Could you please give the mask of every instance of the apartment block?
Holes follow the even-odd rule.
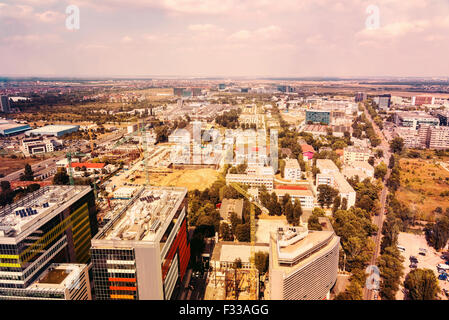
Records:
[[[356,193],[355,191],[342,174],[332,160],[328,159],[317,159],[317,168],[321,171],[316,177],[316,186],[324,184],[332,186],[338,190],[342,199],[345,198],[347,199],[347,207],[349,208],[355,205],[356,197]]]
[[[301,169],[299,163],[297,159],[285,159],[284,178],[288,180],[293,180],[291,181],[300,180],[301,178]]]
[[[344,159],[344,163],[348,165],[352,164],[354,162],[359,161],[364,162],[368,161],[371,155],[371,152],[369,148],[366,148],[351,146],[344,148],[344,155],[343,153]]]

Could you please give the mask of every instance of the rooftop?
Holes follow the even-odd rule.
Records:
[[[284,160],[285,162],[285,169],[300,169],[300,167],[297,159],[288,159],[288,158]]]
[[[71,129],[77,129],[80,127],[77,125],[49,125],[45,126],[35,129],[29,131],[29,134],[48,133],[55,133],[66,130]]]
[[[143,187],[139,189],[136,187],[136,194],[115,216],[105,227],[103,231],[96,236],[95,240],[145,241],[154,242],[159,240],[163,234],[164,226],[172,221],[175,222],[177,218],[176,213],[187,193],[187,188],[157,187]]]
[[[41,277],[27,288],[29,290],[59,290],[70,289],[74,285],[76,285],[81,273],[88,267],[83,264],[52,264],[43,274]]]
[[[44,219],[49,215],[55,211],[79,198],[91,190],[91,186],[45,186],[14,203],[3,208],[0,212],[0,237],[16,237],[39,221]]]
[[[313,254],[327,246],[335,243],[335,241],[339,241],[339,239],[332,230],[318,231],[310,231],[303,227],[287,227],[285,228],[279,228],[276,232],[271,234],[271,246],[272,250],[271,254],[273,259],[273,268],[290,270],[293,266],[296,270],[300,265],[308,263],[313,258]]]
[[[328,159],[317,159],[316,166],[321,170],[339,171],[338,167],[335,164],[332,160]]]

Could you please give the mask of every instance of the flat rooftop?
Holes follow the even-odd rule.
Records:
[[[430,119],[439,120],[438,118],[426,113],[422,112],[414,112],[406,111],[404,112],[398,112],[397,115],[402,118],[419,119]]]
[[[55,133],[66,130],[74,129],[78,129],[80,127],[77,125],[49,125],[45,126],[35,129],[29,131],[29,134],[38,133]]]
[[[339,171],[338,167],[335,164],[332,160],[328,159],[317,159],[316,166],[320,169],[328,170],[333,171]]]
[[[248,243],[222,242],[218,242],[215,246],[213,251],[211,260],[216,261],[233,263],[237,258],[241,258],[242,263],[250,263],[251,245]],[[260,251],[269,253],[269,248],[268,244],[255,244],[255,251],[256,253]]]
[[[28,287],[27,290],[40,290],[59,291],[64,290],[73,286],[79,278],[82,272],[87,271],[87,265],[81,264],[51,264],[47,270],[41,275],[41,277]]]
[[[174,217],[176,212],[187,194],[187,188],[157,187],[135,187],[136,191],[134,197],[125,205],[105,227],[103,231],[96,236],[95,240],[145,241],[157,241],[161,237],[164,230],[163,226],[170,222]]]
[[[42,219],[44,219],[56,210],[67,205],[91,190],[91,186],[45,186],[8,206],[0,210],[0,239],[3,237],[16,237],[26,230],[31,229],[33,225]]]
[[[285,168],[288,169],[300,169],[300,167],[297,159],[290,159],[288,158],[284,160],[285,162]]]
[[[314,259],[314,254],[325,248],[335,245],[340,239],[332,230],[318,231],[309,231],[305,228],[297,227],[287,227],[289,228],[278,229],[278,231],[271,233],[271,250],[270,255],[272,256],[273,268],[283,270],[287,273],[296,269],[299,267],[308,263]]]

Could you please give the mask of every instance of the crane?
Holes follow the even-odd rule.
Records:
[[[253,300],[255,300],[257,296],[258,286],[257,272],[255,264],[255,228],[256,230],[255,221],[255,205],[263,212],[267,212],[267,209],[260,204],[254,200],[252,196],[248,194],[246,190],[242,188],[239,184],[235,183],[230,183],[230,186],[235,189],[235,190],[246,198],[250,203],[250,244],[251,242],[250,249],[250,266],[251,264],[250,273],[250,280],[251,286],[250,295]]]
[[[88,134],[89,134],[90,142],[91,152],[93,155],[94,151],[93,135],[92,129],[89,129]]]
[[[150,184],[149,172],[148,167],[148,151],[146,129],[145,125],[145,121],[143,119],[141,127],[141,134],[142,140],[141,138],[141,143],[143,150],[143,158],[145,174],[145,186],[149,186]]]

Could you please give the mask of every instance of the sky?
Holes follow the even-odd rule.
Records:
[[[369,77],[375,76],[420,77],[449,77],[449,0],[210,0],[0,0],[0,76],[136,77],[149,76],[212,77]],[[66,13],[67,6],[79,7],[79,29],[68,29],[65,21],[74,22],[72,12]]]

